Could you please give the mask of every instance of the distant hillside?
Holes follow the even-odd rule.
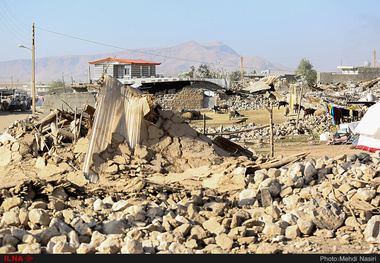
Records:
[[[157,69],[157,73],[167,76],[177,76],[180,72],[189,71],[190,66],[198,67],[201,64],[210,64],[218,68],[222,68],[228,71],[240,70],[240,56],[229,46],[220,42],[216,42],[200,44],[194,41],[190,41],[170,47],[158,48],[151,48],[139,49],[135,51],[121,51],[113,53],[109,53],[93,55],[51,57],[39,58],[36,59],[36,81],[50,81],[53,79],[61,79],[64,72],[65,82],[71,82],[68,76],[73,78],[75,82],[83,82],[87,81],[88,62],[107,57],[113,57],[115,54],[119,58],[143,59],[162,63]],[[25,82],[31,80],[32,65],[31,60],[16,60],[0,62],[0,82],[9,82],[11,75],[14,81]],[[250,72],[254,69],[258,72],[269,69],[273,73],[281,73],[294,72],[291,68],[286,67],[279,64],[274,64],[266,60],[256,56],[244,57],[244,71],[249,67],[248,71]],[[93,77],[93,68],[91,68],[92,74]]]

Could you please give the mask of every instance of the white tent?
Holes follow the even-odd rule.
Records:
[[[363,149],[367,151],[374,152],[380,150],[380,102],[371,106],[361,120],[353,133],[359,133],[360,135],[358,140],[357,149]]]

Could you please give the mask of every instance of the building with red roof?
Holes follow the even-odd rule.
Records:
[[[89,62],[90,65],[94,65],[94,79],[97,80],[102,76],[103,71],[105,75],[109,75],[118,79],[142,78],[151,77],[156,77],[156,66],[162,63],[153,62],[145,60],[139,59],[115,59],[108,57],[100,60]],[[109,65],[107,69],[108,63]]]

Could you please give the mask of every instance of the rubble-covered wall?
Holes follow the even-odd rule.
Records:
[[[380,77],[380,68],[376,67],[358,67],[358,74],[344,74],[328,72],[318,72],[317,75],[317,82],[319,82],[322,84],[328,84],[341,82],[354,81],[354,82],[361,81],[371,80]]]
[[[42,108],[44,111],[42,118],[48,114],[49,114],[50,110],[58,109],[62,109],[68,111],[72,111],[76,107],[80,109],[84,103],[94,107],[96,102],[95,97],[92,93],[84,92],[79,92],[77,93],[69,93],[55,94],[51,94],[44,96],[44,102]]]

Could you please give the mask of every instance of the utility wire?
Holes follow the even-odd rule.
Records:
[[[43,31],[59,35],[66,37],[91,43],[95,44],[109,47],[117,49],[129,51],[143,54],[172,59],[179,60],[196,63],[206,64],[210,64],[216,66],[222,66],[236,68],[240,69],[240,66],[227,64],[219,63],[211,63],[203,61],[193,60],[184,58],[180,58],[176,57],[157,54],[139,50],[134,49],[130,49],[113,45],[104,43],[98,41],[90,40],[58,32],[50,30],[35,26],[35,28]],[[244,69],[256,69],[256,68],[244,66]],[[283,70],[275,70],[278,71],[285,71]]]
[[[2,3],[5,8],[5,10],[0,4],[0,8],[2,12],[4,17],[5,17],[9,24],[12,24],[12,28],[16,30],[20,35],[30,35],[30,31],[28,29],[15,15],[10,8],[9,8],[4,0],[1,0]]]
[[[0,13],[1,17],[0,15],[0,20],[13,36],[14,36],[20,41],[26,44],[28,44],[27,40],[22,35],[18,35],[17,31],[8,23],[2,14],[3,13]],[[4,18],[1,18],[2,17]]]
[[[8,30],[18,39],[24,43],[27,43],[28,39],[29,38],[25,37],[26,34],[24,30],[19,28],[12,20],[2,6],[0,4],[0,11],[1,21]]]
[[[29,33],[29,27],[25,24],[19,19],[18,18],[7,4],[5,0],[1,0],[3,4],[8,11],[16,21],[20,24],[20,28],[22,28],[27,31],[23,31],[25,34],[25,32]]]

